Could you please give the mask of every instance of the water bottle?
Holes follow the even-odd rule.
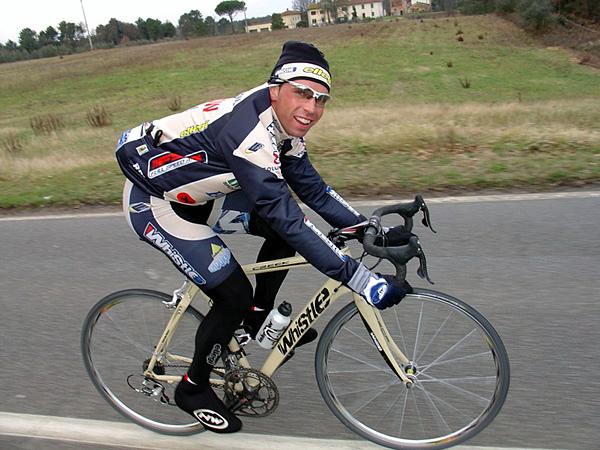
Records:
[[[256,336],[256,340],[260,346],[266,349],[271,349],[288,326],[291,320],[292,306],[287,302],[283,302],[278,307],[273,309],[269,314],[260,328]]]

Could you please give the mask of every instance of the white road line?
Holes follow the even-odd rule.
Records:
[[[520,194],[503,194],[464,196],[433,197],[429,198],[425,197],[427,204],[460,203],[480,203],[508,201],[523,201],[542,200],[567,199],[600,198],[600,191],[574,191],[572,192],[559,192]],[[70,213],[46,215],[0,217],[0,222],[21,221],[52,220],[55,219],[81,219],[94,218],[117,217],[123,216],[123,212],[117,212],[93,213]],[[413,198],[400,198],[388,200],[379,200],[375,198],[369,200],[349,201],[353,207],[380,206],[384,206],[413,200]],[[308,209],[305,205],[301,205],[303,209]]]
[[[158,450],[173,448],[180,450],[196,450],[200,447],[204,450],[230,450],[234,449],[255,450],[323,450],[370,450],[383,448],[374,444],[359,440],[314,439],[308,438],[239,433],[228,435],[219,435],[207,432],[185,437],[168,436],[151,432],[132,423],[111,422],[105,421],[0,412],[0,435],[31,439],[44,439],[102,445],[103,448],[113,446],[139,449]],[[453,447],[457,450],[535,450],[500,447],[461,446]]]

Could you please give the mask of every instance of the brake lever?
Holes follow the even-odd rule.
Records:
[[[422,224],[426,227],[430,228],[433,233],[437,233],[433,228],[432,226],[430,214],[429,210],[424,200],[421,195],[417,195],[416,197],[419,203],[419,208],[423,213],[423,215]]]
[[[417,270],[417,275],[422,279],[426,279],[431,285],[435,284],[430,278],[428,274],[427,265],[425,254],[421,246],[420,242],[417,242],[418,247],[417,248],[417,255],[419,259],[419,266]]]

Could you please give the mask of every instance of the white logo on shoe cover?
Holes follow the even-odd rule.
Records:
[[[227,428],[229,424],[227,420],[222,416],[216,412],[212,410],[208,409],[197,409],[193,413],[196,417],[203,425],[221,430]]]

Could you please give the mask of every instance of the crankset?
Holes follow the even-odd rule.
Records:
[[[224,382],[225,402],[231,411],[238,415],[243,416],[262,417],[270,414],[277,408],[279,401],[279,395],[277,387],[269,377],[254,369],[239,368],[225,373]]]

